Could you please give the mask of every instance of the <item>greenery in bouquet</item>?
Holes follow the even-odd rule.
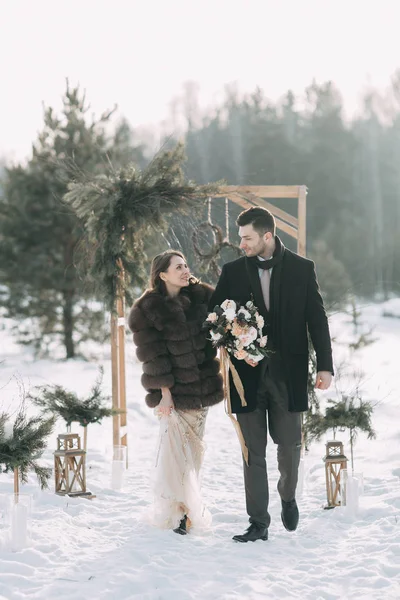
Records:
[[[238,360],[251,359],[257,363],[270,353],[266,350],[267,336],[263,334],[264,319],[259,313],[257,308],[252,301],[248,301],[245,306],[242,306],[234,300],[227,299],[220,306],[216,305],[205,321],[204,326],[209,331],[211,340],[214,346],[218,348],[224,348]]]

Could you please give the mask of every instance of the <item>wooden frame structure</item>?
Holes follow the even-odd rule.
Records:
[[[125,301],[121,286],[116,298],[115,312],[111,314],[111,355],[112,377],[112,408],[118,410],[122,413],[113,415],[113,446],[128,446],[127,429],[126,393],[125,354]],[[126,451],[126,462],[128,467],[128,448]],[[121,278],[125,275],[121,272]]]
[[[289,235],[297,241],[297,254],[304,256],[306,252],[306,204],[307,188],[303,185],[276,185],[272,186],[221,186],[220,191],[212,197],[219,198],[227,198],[244,209],[254,206],[260,206],[268,209],[275,217],[277,228]],[[112,407],[121,411],[121,414],[113,415],[113,446],[128,446],[127,431],[125,356],[125,311],[124,296],[122,291],[117,293],[116,310],[111,316],[111,351],[112,373]],[[297,218],[269,202],[270,199],[276,200],[283,199],[292,199],[297,201]],[[126,451],[126,458],[128,466],[128,451]]]
[[[306,204],[307,188],[303,185],[296,185],[290,186],[279,185],[275,186],[222,186],[216,197],[227,198],[245,209],[255,206],[259,206],[268,209],[275,217],[277,228],[297,240],[297,253],[302,256],[306,256]],[[293,199],[297,200],[297,218],[267,201],[266,199]]]

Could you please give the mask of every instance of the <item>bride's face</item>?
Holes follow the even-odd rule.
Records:
[[[170,262],[168,269],[160,274],[160,278],[168,285],[172,287],[179,288],[185,287],[189,285],[190,270],[185,261],[181,257],[173,255]]]

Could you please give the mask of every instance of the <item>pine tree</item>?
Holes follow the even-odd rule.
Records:
[[[113,136],[107,136],[106,130],[113,111],[106,112],[97,120],[87,118],[89,107],[79,88],[71,89],[67,83],[61,116],[57,116],[51,107],[44,113],[44,127],[33,147],[32,157],[27,164],[6,168],[3,193],[0,203],[0,282],[4,286],[1,301],[9,316],[25,322],[18,328],[23,342],[34,343],[39,351],[47,339],[57,336],[64,344],[67,358],[74,358],[79,335],[86,338],[88,330],[95,339],[103,316],[102,308],[87,310],[88,300],[93,297],[92,290],[86,278],[84,284],[76,266],[76,255],[79,249],[78,242],[83,232],[79,220],[70,208],[62,202],[69,181],[78,173],[100,173],[108,161],[117,167],[132,161],[143,162],[142,148],[133,148],[130,131],[126,122],[122,122]]]

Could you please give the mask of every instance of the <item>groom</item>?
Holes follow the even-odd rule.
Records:
[[[249,454],[248,466],[243,460],[246,504],[250,525],[243,535],[234,535],[234,540],[240,542],[267,540],[270,517],[268,512],[269,492],[266,465],[267,428],[277,448],[278,467],[280,472],[278,487],[282,507],[281,516],[284,527],[293,532],[298,526],[299,513],[295,497],[301,446],[301,412],[308,409],[307,381],[308,377],[308,331],[317,356],[317,374],[315,387],[322,390],[329,389],[333,373],[331,345],[327,318],[317,282],[314,263],[286,249],[275,233],[275,219],[269,211],[260,207],[252,207],[242,212],[237,219],[242,248],[247,255],[224,265],[220,278],[210,303],[210,310],[227,299],[233,299],[243,305],[251,299],[265,319],[264,331],[268,336],[267,348],[271,350],[270,355],[259,363],[239,361],[231,357],[243,384],[247,406],[243,407],[231,377],[230,382],[232,412],[236,413]]]

